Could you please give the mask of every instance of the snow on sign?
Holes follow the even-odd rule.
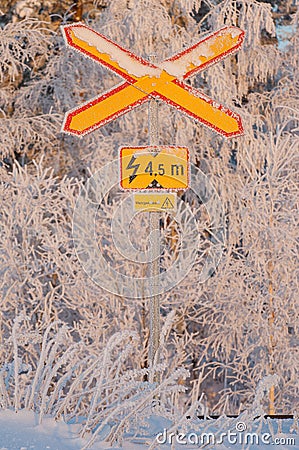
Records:
[[[199,91],[185,84],[183,80],[217,62],[238,50],[243,42],[245,32],[236,27],[230,26],[221,29],[203,39],[194,45],[175,55],[159,64],[153,64],[135,55],[82,23],[76,23],[62,27],[66,44],[106,67],[123,78],[125,81],[93,99],[66,113],[62,129],[66,133],[82,136],[104,125],[154,97],[160,99],[173,106],[187,115],[227,137],[237,136],[243,133],[242,121],[239,115],[211,99]]]
[[[189,182],[189,153],[187,147],[161,146],[151,146],[143,147],[122,147],[120,150],[120,187],[125,190],[164,190],[183,190],[188,188]]]

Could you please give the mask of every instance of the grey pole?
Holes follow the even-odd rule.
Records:
[[[151,236],[151,260],[149,264],[149,275],[152,279],[150,286],[150,330],[149,353],[149,360],[150,368],[159,363],[160,329],[160,307],[159,284],[153,278],[158,276],[160,272],[160,256],[153,260],[153,255],[160,255],[160,214],[158,211],[154,211],[149,213],[149,232]],[[159,144],[158,115],[158,104],[156,99],[152,97],[149,102],[148,118],[149,138],[149,145],[151,146]],[[159,376],[154,376],[154,371],[150,371],[150,382],[159,382]],[[156,55],[150,55],[150,61],[154,64],[156,61]]]

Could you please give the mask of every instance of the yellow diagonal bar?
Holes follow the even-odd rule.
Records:
[[[76,109],[69,114],[72,116],[69,125],[69,131],[73,130],[81,132],[95,125],[100,122],[104,121],[110,117],[116,117],[126,112],[129,107],[135,103],[137,103],[147,97],[147,94],[136,88],[132,85],[127,85],[125,88],[113,93],[113,95],[109,96],[81,111],[82,105],[78,108],[79,112]]]
[[[163,96],[167,100],[168,99],[180,109],[193,117],[203,121],[217,129],[221,130],[226,133],[231,134],[238,133],[240,129],[240,126],[236,118],[219,109],[204,98],[199,97],[197,92],[193,89],[192,93],[183,87],[173,82],[176,78],[163,71],[160,78],[156,78],[144,77],[134,84],[137,88],[149,94],[154,91]]]
[[[237,118],[231,116],[224,111],[219,109],[204,98],[196,96],[196,92],[193,91],[192,93],[175,83],[158,83],[155,90],[164,97],[165,97],[175,104],[177,108],[196,118],[197,118],[229,134],[237,133],[240,128]]]

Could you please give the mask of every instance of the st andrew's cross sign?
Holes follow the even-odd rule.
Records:
[[[82,136],[97,129],[154,97],[165,102],[226,137],[238,136],[243,133],[242,121],[239,115],[186,84],[183,80],[219,61],[238,50],[243,43],[244,32],[238,28],[231,26],[223,28],[203,39],[194,45],[175,55],[159,64],[153,64],[140,57],[135,55],[84,24],[77,23],[62,27],[66,44],[111,70],[122,77],[125,81],[93,99],[66,113],[62,129],[65,133]]]

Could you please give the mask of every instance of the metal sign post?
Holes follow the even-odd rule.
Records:
[[[159,288],[157,278],[160,272],[160,256],[159,256],[154,259],[154,255],[160,255],[160,214],[158,211],[149,211],[149,234],[151,238],[151,247],[149,269],[149,275],[151,279],[150,315],[150,329],[149,352],[149,362],[151,371],[149,379],[150,383],[154,381],[159,382],[159,377],[157,373],[154,377],[154,366],[159,363],[160,343],[160,303]],[[148,114],[149,145],[159,145],[158,103],[156,98],[152,97],[149,102]],[[156,56],[152,54],[150,61],[154,64],[156,61]]]

